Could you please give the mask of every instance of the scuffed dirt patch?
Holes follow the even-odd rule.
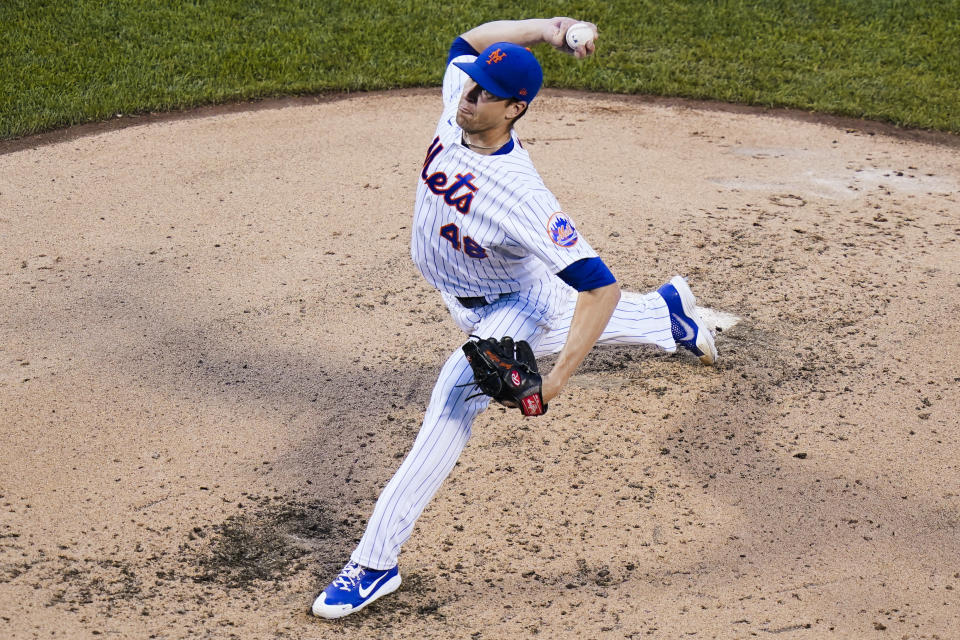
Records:
[[[289,578],[289,574],[310,569],[307,557],[316,552],[319,541],[341,533],[342,525],[332,522],[320,503],[288,502],[276,502],[267,497],[258,501],[260,505],[254,513],[246,512],[230,517],[224,523],[210,527],[195,527],[188,534],[189,544],[184,546],[185,560],[196,565],[197,574],[192,579],[198,583],[213,582],[229,588],[253,589],[261,582],[277,583]],[[190,550],[197,544],[201,546],[191,558]],[[251,501],[257,504],[258,498],[252,497]]]

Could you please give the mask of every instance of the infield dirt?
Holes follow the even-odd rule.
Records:
[[[437,91],[413,91],[274,103],[273,108],[199,112],[4,144],[0,167],[0,638],[687,638],[960,638],[960,147],[955,138],[904,133],[871,124],[672,102],[546,91],[517,129],[547,184],[628,290],[649,291],[678,273],[688,276],[700,304],[741,316],[740,324],[718,335],[719,367],[702,367],[694,356],[634,348],[596,349],[546,416],[534,420],[493,407],[475,423],[469,447],[419,522],[401,558],[402,589],[359,614],[334,623],[308,617],[308,605],[346,561],[383,486],[412,442],[439,366],[465,340],[407,256],[415,186],[440,107]]]

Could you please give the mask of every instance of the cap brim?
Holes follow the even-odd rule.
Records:
[[[482,65],[472,62],[454,62],[453,64],[465,72],[483,89],[503,99],[515,97],[505,89],[486,73]]]

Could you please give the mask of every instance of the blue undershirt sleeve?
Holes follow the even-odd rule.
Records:
[[[613,284],[616,280],[611,271],[599,257],[581,259],[571,264],[556,275],[562,280],[578,291],[586,291]]]
[[[455,57],[465,55],[471,55],[475,56],[479,54],[477,50],[465,40],[461,37],[457,37],[452,44],[449,51],[447,61],[447,67]]]

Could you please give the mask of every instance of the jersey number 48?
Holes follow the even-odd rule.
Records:
[[[448,240],[452,246],[454,250],[462,251],[470,257],[477,259],[484,259],[487,255],[486,250],[469,236],[464,236],[461,247],[460,231],[457,225],[452,223],[440,227],[440,236]]]

